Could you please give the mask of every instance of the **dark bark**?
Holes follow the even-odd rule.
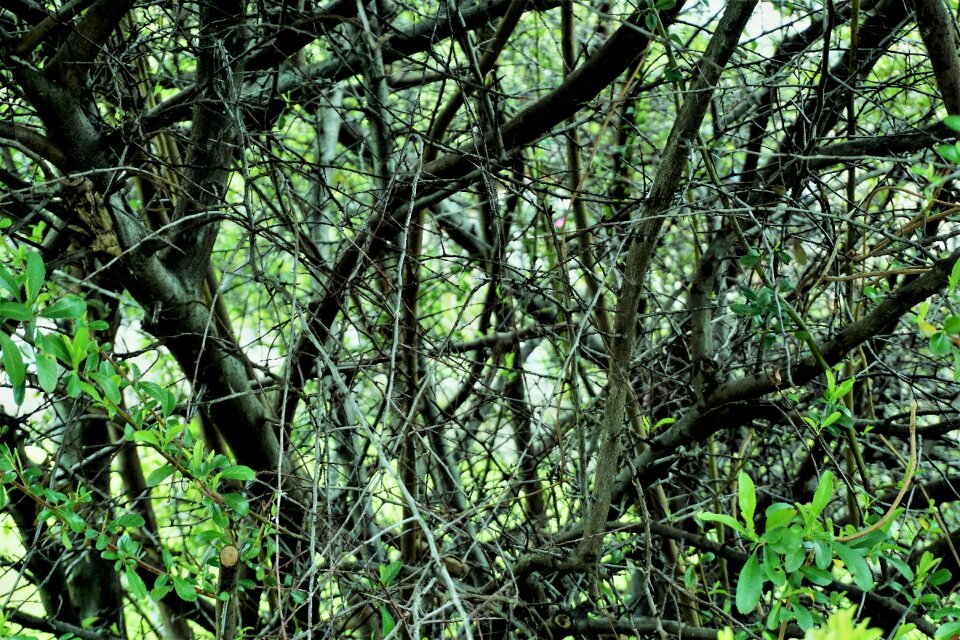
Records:
[[[948,113],[955,115],[960,114],[960,59],[957,54],[956,33],[953,22],[943,2],[939,0],[915,0],[913,4],[916,21],[925,46],[930,57],[935,78]]]

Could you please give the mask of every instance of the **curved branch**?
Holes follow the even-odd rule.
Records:
[[[579,551],[590,556],[597,555],[610,505],[621,452],[621,439],[630,383],[630,368],[636,343],[636,323],[642,286],[665,218],[663,214],[670,204],[678,187],[689,146],[696,137],[718,82],[756,5],[758,0],[731,0],[727,5],[716,31],[694,72],[694,76],[678,114],[659,165],[650,194],[644,206],[642,222],[632,236],[629,253],[626,258],[622,284],[619,294],[610,351],[607,401],[600,429],[594,488],[588,504],[584,527],[584,540]]]
[[[0,137],[15,141],[48,161],[63,171],[67,164],[66,156],[51,139],[25,126],[12,122],[0,121]]]
[[[853,349],[869,339],[892,329],[903,315],[913,307],[946,287],[951,270],[960,257],[960,250],[937,262],[929,271],[901,288],[881,302],[871,313],[848,325],[831,339],[820,346],[820,351],[826,361],[831,364],[838,362]],[[706,400],[706,407],[717,407],[727,403],[757,398],[780,389],[782,385],[778,382],[774,372],[779,371],[783,379],[791,379],[795,385],[802,385],[822,374],[822,368],[812,356],[790,368],[786,360],[777,363],[761,374],[729,381],[717,388]]]
[[[339,312],[347,286],[366,266],[376,259],[399,230],[401,222],[407,214],[412,196],[421,199],[433,194],[442,193],[449,182],[463,178],[475,170],[475,161],[483,148],[494,148],[493,139],[471,144],[441,157],[423,167],[425,186],[414,195],[410,186],[402,187],[383,210],[373,216],[336,263],[323,296],[311,304],[306,315],[311,319],[308,329],[300,338],[289,358],[287,370],[293,392],[288,394],[287,414],[278,406],[277,415],[292,415],[303,385],[315,376],[316,344],[322,344],[334,319]],[[536,140],[575,113],[617,78],[648,46],[650,38],[646,31],[638,31],[637,25],[643,21],[643,13],[637,11],[591,57],[575,70],[554,90],[531,105],[501,127],[500,133],[506,155]],[[669,12],[661,12],[661,19],[665,25],[670,24],[683,5],[679,3]]]
[[[36,631],[57,635],[70,634],[83,640],[120,640],[118,636],[95,632],[85,628],[50,618],[40,618],[19,610],[7,609],[4,614],[8,621]]]
[[[13,74],[36,110],[47,131],[49,138],[62,150],[64,170],[87,170],[94,167],[98,168],[108,166],[99,133],[91,123],[83,109],[69,92],[49,79],[45,74],[35,69],[20,65],[13,68]]]
[[[48,15],[38,22],[34,28],[25,35],[14,45],[13,50],[16,55],[23,56],[31,52],[58,27],[62,27],[90,5],[95,0],[74,0],[59,9],[55,15]]]
[[[942,0],[913,0],[917,24],[922,38],[928,52],[937,86],[949,114],[960,114],[960,59],[957,54],[956,33],[953,22]]]
[[[358,53],[347,52],[328,61],[281,72],[275,85],[271,83],[265,87],[255,83],[248,84],[242,91],[245,100],[257,104],[268,104],[273,95],[287,95],[294,102],[315,96],[317,83],[337,82],[359,75],[363,61]],[[434,18],[422,21],[404,31],[396,30],[383,42],[381,54],[384,64],[390,64],[427,51],[453,35],[453,25],[444,12]],[[140,123],[144,130],[152,133],[189,117],[191,103],[198,92],[194,86],[167,99],[145,114]],[[293,34],[289,46],[265,47],[248,59],[244,68],[253,71],[271,68],[284,59],[318,37],[308,29],[302,34],[299,27],[291,26]],[[468,32],[479,29],[507,13],[511,0],[492,0],[488,2],[475,2],[460,11]],[[337,0],[332,7],[319,14],[311,24],[315,30],[344,22],[356,14],[356,1]],[[544,11],[560,5],[559,0],[544,0],[528,3],[527,11],[535,10]],[[647,36],[633,32],[634,37],[642,40]]]
[[[44,69],[48,77],[60,79],[73,94],[77,95],[86,87],[85,78],[89,65],[102,51],[104,45],[133,4],[132,0],[98,0],[80,19],[75,30],[72,31]]]
[[[176,249],[167,256],[167,266],[179,276],[194,283],[199,283],[204,278],[219,226],[209,211],[223,205],[229,171],[237,152],[235,142],[240,135],[239,129],[242,125],[237,98],[242,79],[242,60],[240,53],[244,45],[241,33],[244,17],[244,5],[225,0],[202,5],[196,87],[198,96],[193,106],[191,143],[186,152],[186,170],[182,184],[183,192],[178,200],[173,218],[174,222],[198,213],[204,214],[204,225],[180,230],[175,240]]]

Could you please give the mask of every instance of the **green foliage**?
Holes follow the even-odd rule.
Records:
[[[389,635],[394,629],[396,625],[394,618],[387,608],[382,606],[380,609],[381,617],[381,629],[384,636]]]
[[[380,580],[384,587],[388,587],[392,584],[394,580],[399,574],[403,566],[401,562],[397,561],[398,562],[393,562],[387,565],[381,565],[379,569]]]
[[[61,367],[71,370],[67,390],[70,397],[76,397],[89,381],[80,373],[87,373],[94,378],[103,377],[99,382],[115,405],[119,400],[119,389],[112,378],[96,370],[99,359],[91,350],[88,330],[99,328],[102,323],[85,321],[86,305],[81,298],[72,294],[53,300],[53,293],[45,289],[46,268],[39,254],[33,251],[24,251],[17,254],[16,264],[21,265],[21,269],[15,273],[0,265],[0,284],[10,297],[0,300],[0,321],[12,321],[19,324],[20,332],[0,332],[0,347],[3,366],[12,386],[14,403],[23,404],[28,378],[28,366],[32,365],[40,388],[51,393],[56,387]],[[72,336],[41,328],[37,319],[74,321],[74,332]],[[100,392],[90,386],[86,391],[101,401]],[[22,346],[27,346],[26,357]]]
[[[0,637],[1,637],[7,640],[40,640],[37,636],[30,634],[14,633],[13,628],[7,618],[6,613],[0,610]]]
[[[249,501],[239,493],[218,494],[217,489],[222,481],[245,482],[255,480],[255,472],[247,466],[232,464],[224,455],[205,454],[203,446],[174,414],[177,401],[176,393],[144,378],[135,365],[119,368],[92,336],[104,323],[86,320],[87,304],[73,293],[50,303],[53,295],[44,288],[45,267],[37,252],[24,253],[20,272],[10,272],[0,265],[0,284],[11,297],[0,305],[5,318],[19,322],[19,333],[0,332],[3,365],[12,386],[15,403],[23,403],[31,365],[40,388],[49,394],[61,388],[69,398],[85,396],[109,415],[118,417],[125,424],[124,440],[153,450],[164,461],[147,474],[147,486],[156,487],[175,474],[190,481],[202,496],[210,519],[220,531],[202,544],[223,543],[233,517],[242,518],[250,514]],[[0,485],[12,485],[42,506],[36,520],[50,523],[67,549],[75,547],[74,535],[93,542],[103,558],[114,561],[132,595],[142,599],[149,593],[140,573],[144,569],[159,575],[150,594],[155,600],[173,589],[181,599],[191,602],[198,598],[197,579],[203,570],[165,553],[162,568],[148,565],[139,542],[125,532],[144,527],[144,517],[128,512],[111,519],[107,511],[100,522],[87,522],[80,513],[93,496],[81,486],[70,496],[41,485],[35,471],[5,444],[0,444]],[[36,321],[40,318],[59,321],[55,331]]]
[[[950,144],[939,145],[938,150],[941,156],[950,163],[956,164],[960,164],[960,142]],[[956,115],[949,115],[944,119],[944,123],[950,128],[955,131],[960,131],[960,118]]]
[[[816,435],[825,429],[831,436],[838,436],[841,428],[847,429],[853,426],[853,418],[846,404],[844,399],[853,389],[856,380],[851,378],[837,384],[834,372],[826,369],[827,386],[821,397],[807,415],[802,416],[803,421],[811,427]]]
[[[839,610],[830,616],[823,625],[808,630],[804,636],[805,640],[877,640],[883,636],[883,631],[868,626],[868,620],[864,620],[858,623],[854,622],[855,607],[847,607]]]
[[[749,557],[742,569],[737,582],[736,593],[736,608],[742,614],[748,614],[756,608],[762,595],[762,588],[765,578],[757,558],[757,554],[755,550]]]
[[[788,27],[771,29],[752,18],[739,36],[716,22],[742,5],[679,7],[675,0],[551,5],[462,3],[465,21],[453,23],[441,3],[334,3],[335,13],[263,3],[242,4],[240,43],[209,32],[207,4],[139,3],[115,29],[87,29],[96,15],[55,2],[3,13],[5,102],[0,229],[0,389],[10,428],[0,439],[0,524],[12,549],[2,554],[23,605],[58,602],[50,617],[73,612],[68,572],[96,562],[114,571],[123,603],[75,616],[100,636],[158,634],[152,624],[171,603],[199,638],[213,635],[209,604],[237,600],[217,588],[218,550],[236,544],[244,567],[238,590],[254,635],[356,637],[360,627],[338,627],[362,605],[364,634],[409,635],[411,621],[422,620],[430,637],[491,636],[560,636],[543,598],[589,622],[630,623],[650,586],[665,619],[692,600],[708,629],[738,621],[738,637],[775,638],[794,622],[814,637],[873,637],[845,608],[844,589],[882,588],[913,623],[941,623],[938,640],[960,632],[943,563],[928,552],[912,563],[903,558],[956,527],[956,508],[939,504],[936,523],[913,501],[890,529],[857,538],[833,524],[857,506],[882,496],[900,476],[893,457],[872,455],[843,483],[825,471],[808,503],[788,504],[810,468],[839,468],[847,435],[873,453],[878,431],[854,429],[895,415],[905,393],[926,399],[922,421],[958,394],[947,369],[960,381],[960,261],[952,266],[946,294],[918,305],[915,325],[884,312],[918,304],[910,283],[957,242],[949,203],[960,143],[924,145],[924,137],[898,135],[936,123],[937,93],[901,2],[856,17],[803,0],[774,1]],[[582,575],[581,542],[568,538],[612,488],[614,530],[587,540],[602,552]],[[442,554],[394,561],[397,526],[417,521],[443,540]],[[868,24],[878,43],[859,73],[820,51],[843,51],[856,24]],[[674,525],[709,502],[720,550]],[[625,478],[659,490],[673,468],[686,474],[680,491],[665,490],[643,511]],[[216,244],[193,274],[179,270],[193,240],[211,231]],[[713,89],[690,91],[720,69],[703,52],[733,61]],[[950,473],[954,455],[942,450],[918,472]],[[670,541],[678,556],[652,559],[651,534]],[[647,268],[636,281],[616,266],[630,253]],[[445,133],[431,129],[456,100],[462,102]],[[827,375],[809,383],[808,351]],[[634,353],[613,350],[625,335],[638,338]],[[640,305],[621,305],[634,285],[644,291]],[[631,422],[602,420],[624,404]],[[796,27],[815,40],[790,46]],[[915,631],[909,623],[889,632],[894,640]],[[515,32],[505,28],[517,8],[524,10]],[[64,575],[46,576],[48,557]],[[610,366],[624,356],[628,377]],[[51,31],[44,12],[63,17]],[[19,628],[0,620],[0,637]]]
[[[865,590],[873,589],[874,581],[868,558],[878,555],[885,537],[882,531],[852,543],[843,542],[834,535],[829,519],[825,524],[822,516],[834,493],[834,476],[829,470],[822,474],[812,501],[806,504],[773,503],[766,510],[762,532],[758,533],[754,524],[756,500],[755,485],[746,473],[740,472],[738,479],[738,504],[743,524],[725,514],[698,513],[699,520],[718,522],[731,528],[747,540],[752,550],[737,579],[735,604],[738,611],[744,615],[753,612],[763,599],[765,585],[770,583],[774,596],[769,609],[765,627],[772,629],[793,620],[804,630],[810,629],[820,617],[820,609],[809,605],[831,606],[831,600],[818,588],[832,583],[833,577],[830,570],[836,561],[840,562],[857,585]],[[843,389],[843,385],[833,386],[827,390],[832,397]]]

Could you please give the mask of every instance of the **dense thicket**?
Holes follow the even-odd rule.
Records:
[[[727,637],[795,637],[848,605],[891,638],[904,631],[948,637],[960,629],[950,593],[960,574],[956,430],[960,425],[960,250],[956,236],[960,72],[954,2],[885,0],[694,3],[681,0],[396,0],[139,2],[133,0],[7,1],[0,9],[0,346],[4,374],[0,391],[1,633],[79,638],[456,638]]]

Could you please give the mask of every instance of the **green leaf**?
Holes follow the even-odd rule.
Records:
[[[380,579],[381,583],[385,586],[389,586],[400,572],[403,566],[401,562],[397,561],[398,562],[393,562],[387,565],[380,565],[379,569]]]
[[[86,310],[86,304],[84,300],[74,295],[69,295],[58,300],[44,309],[39,315],[43,317],[53,319],[73,319],[81,317]]]
[[[943,121],[947,126],[955,131],[960,131],[960,116],[956,115],[948,115]]]
[[[842,416],[841,412],[835,411],[829,415],[821,424],[822,427],[827,427],[831,425],[841,418]]]
[[[944,327],[943,331],[948,335],[960,335],[960,316],[951,315],[945,320]]]
[[[744,615],[754,611],[759,602],[762,593],[763,577],[762,571],[756,555],[756,551],[753,552],[745,564],[740,574],[736,588],[736,607],[739,612]]]
[[[158,434],[153,430],[139,430],[134,432],[133,437],[133,442],[142,442],[159,446],[160,444]]]
[[[742,536],[746,538],[753,539],[753,536],[750,535],[739,522],[732,517],[726,514],[718,514],[706,512],[698,513],[699,520],[704,521],[711,521],[718,522],[725,525],[738,532]]]
[[[74,533],[80,533],[86,529],[86,523],[80,515],[73,511],[68,509],[60,512],[64,521]]]
[[[134,383],[136,388],[141,392],[145,393],[159,402],[161,401],[163,392],[162,387],[156,383],[144,380],[139,380]]]
[[[832,559],[832,554],[829,546],[825,541],[817,540],[814,541],[815,557],[815,564],[818,569],[823,570],[827,570],[830,566]]]
[[[52,393],[56,388],[57,382],[57,365],[56,358],[50,353],[43,352],[36,355],[35,365],[37,372],[37,378],[40,385],[43,390],[48,393]]]
[[[14,402],[19,405],[24,401],[26,372],[21,352],[8,335],[4,333],[0,332],[0,349],[2,349],[2,360],[13,389]]]
[[[242,481],[251,481],[255,479],[256,475],[255,471],[244,465],[236,465],[225,469],[221,474],[221,478]]]
[[[191,452],[189,468],[195,472],[199,472],[201,464],[203,462],[205,450],[202,441],[196,441]]]
[[[21,300],[19,286],[17,280],[12,273],[0,264],[0,285],[11,295],[14,300]]]
[[[781,600],[776,599],[771,607],[765,622],[765,626],[767,630],[772,631],[777,628],[780,622],[781,615],[783,611]]]
[[[168,463],[156,469],[149,474],[146,480],[147,487],[152,487],[158,485],[174,473],[174,466]]]
[[[754,518],[756,505],[756,493],[755,486],[749,475],[741,471],[738,477],[738,502],[744,522],[748,531],[752,534],[755,532]]]
[[[813,499],[811,503],[811,514],[813,518],[819,517],[831,499],[834,491],[834,477],[831,471],[826,470],[821,476]]]
[[[931,336],[929,343],[931,352],[933,355],[940,356],[945,355],[951,351],[951,340],[942,332],[938,332]]]
[[[929,551],[924,551],[917,565],[917,572],[922,576],[939,564],[940,559],[936,557]]]
[[[381,614],[382,630],[383,636],[389,635],[395,627],[395,620],[389,612],[386,607],[382,606],[380,610]]]
[[[937,149],[940,155],[946,160],[951,163],[960,163],[960,154],[954,144],[942,144]]]
[[[0,318],[7,318],[22,322],[30,321],[34,316],[32,307],[30,305],[17,302],[5,301],[0,303]]]
[[[164,445],[168,444],[181,435],[186,430],[187,425],[178,421],[175,418],[167,419],[166,429],[162,436],[162,440]],[[220,457],[227,457],[220,454]],[[221,467],[226,465],[217,465]]]
[[[195,534],[192,539],[201,544],[208,544],[215,541],[220,542],[224,541],[226,538],[225,532],[218,529],[208,529]]]
[[[89,383],[81,380],[80,385],[82,391],[92,398],[97,402],[102,401],[102,397],[96,387]]]
[[[176,403],[176,398],[175,394],[167,390],[162,390],[160,401],[162,410],[164,417],[170,417],[175,409]]]
[[[795,525],[789,528],[783,528],[772,531],[765,532],[762,539],[766,541],[770,548],[779,554],[784,554],[798,547],[803,547],[803,529],[799,526]]]
[[[679,82],[684,79],[684,75],[682,71],[678,69],[674,68],[669,68],[664,71],[664,78],[669,82]]]
[[[835,554],[837,555],[851,573],[855,583],[861,588],[868,591],[873,588],[874,582],[871,570],[864,558],[857,551],[842,543],[838,542],[832,542],[831,545]]]
[[[42,339],[43,351],[53,354],[61,363],[68,364],[71,362],[71,356],[62,336],[59,334],[43,334]]]
[[[960,635],[960,621],[952,621],[944,624],[935,632],[935,640],[946,640],[952,638],[957,635]]]
[[[802,543],[795,545],[784,554],[784,569],[786,573],[791,574],[797,571],[804,563],[806,555],[806,550]]]
[[[249,512],[249,502],[244,496],[238,493],[228,493],[223,496],[225,504],[238,514],[237,515],[241,517],[246,516]]]
[[[125,574],[129,591],[134,598],[141,600],[146,598],[148,594],[147,588],[144,582],[136,572],[136,569],[134,565],[127,565],[125,568]]]
[[[825,586],[832,583],[832,576],[829,571],[810,566],[805,566],[800,568],[800,573],[810,581],[810,582],[819,586]]]
[[[220,505],[215,503],[210,505],[210,509],[209,513],[212,521],[216,526],[225,529],[230,525],[229,520],[226,514]]]
[[[954,290],[960,283],[960,259],[954,264],[948,280],[950,290]]]
[[[777,529],[787,526],[793,521],[797,514],[797,510],[793,507],[784,503],[777,503],[767,508],[764,529],[768,533]]]
[[[25,284],[26,302],[31,303],[35,300],[43,285],[46,273],[45,267],[41,256],[36,252],[29,252],[26,257],[26,279]]]
[[[187,602],[193,602],[197,600],[197,594],[194,585],[188,580],[178,577],[174,577],[173,580],[174,584],[174,588],[178,596],[183,600]]]
[[[787,584],[787,577],[779,555],[775,553],[765,552],[760,565],[764,579],[772,582],[775,587],[779,589],[783,587]]]
[[[78,375],[75,371],[69,371],[67,375],[67,393],[69,397],[74,398],[78,397],[82,390],[82,383]]]
[[[824,371],[827,382],[827,393],[828,397],[834,393],[836,389],[836,379],[834,375],[832,370],[828,369]],[[924,307],[924,314],[926,313],[926,309]],[[921,303],[921,307],[924,303]]]
[[[140,549],[140,545],[133,537],[125,533],[117,539],[116,545],[119,552],[126,556],[135,557],[139,555]]]
[[[847,395],[852,389],[856,379],[850,378],[846,380],[839,384],[835,392],[835,395],[837,399],[841,398]]]
[[[663,427],[668,426],[676,422],[676,418],[670,417],[666,417],[657,421],[657,423],[653,426],[653,430],[657,430]]]
[[[905,562],[899,558],[892,556],[888,556],[884,558],[888,563],[894,567],[909,581],[913,581],[915,575],[911,567]]]
[[[751,267],[757,264],[760,258],[760,253],[755,249],[751,247],[739,260],[740,264],[747,267]]]
[[[70,349],[71,355],[71,366],[76,371],[87,356],[87,352],[90,341],[88,330],[85,326],[76,326],[76,332],[71,341],[71,345]]]
[[[109,401],[115,405],[119,405],[121,400],[121,396],[119,388],[116,381],[113,376],[100,373],[93,373],[90,377],[97,382],[104,395]]]
[[[809,610],[805,607],[795,602],[792,609],[798,625],[804,632],[813,627],[814,622],[813,617]]]
[[[943,568],[934,572],[929,578],[928,583],[932,586],[936,587],[944,584],[950,580],[952,576],[951,572],[947,569]]]
[[[143,517],[135,513],[126,513],[114,519],[110,524],[110,527],[121,528],[140,528],[145,525],[145,521]]]
[[[173,587],[166,585],[162,586],[156,586],[152,589],[150,593],[150,597],[153,601],[158,602],[163,599],[166,595],[172,591]]]

